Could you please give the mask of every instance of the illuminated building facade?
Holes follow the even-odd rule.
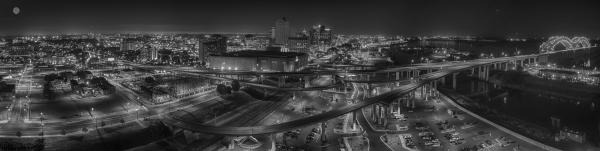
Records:
[[[276,21],[275,26],[272,30],[272,39],[274,40],[274,44],[279,45],[283,45],[287,44],[288,38],[289,36],[290,38],[290,24],[286,17],[284,17]]]
[[[198,55],[201,61],[205,63],[207,62],[208,56],[213,55],[218,55],[223,54],[227,52],[227,37],[226,37],[219,35],[212,35],[201,38],[200,39],[198,45],[199,45],[198,50],[199,50]]]
[[[330,28],[328,28],[322,25],[315,25],[309,32],[310,44],[313,45],[328,45],[332,43],[333,39],[333,34]]]
[[[291,52],[261,51],[248,50],[242,51],[232,52],[220,55],[211,55],[209,60],[208,67],[213,69],[222,70],[256,71],[263,71],[286,72],[297,71],[301,67],[307,65],[308,61],[308,55],[305,53]]]

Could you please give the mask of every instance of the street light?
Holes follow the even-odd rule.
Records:
[[[93,114],[94,108],[92,106],[90,113],[90,114],[92,117],[92,118],[96,119],[95,118]]]
[[[42,128],[41,126],[41,132],[43,136],[44,130],[44,126],[43,119],[44,115],[43,112],[40,112],[40,120],[41,124]]]
[[[139,108],[137,108],[135,109],[136,113],[136,120],[139,120]]]

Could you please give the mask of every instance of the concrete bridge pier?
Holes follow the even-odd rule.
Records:
[[[278,87],[282,88],[285,87],[285,76],[279,76],[278,79]]]
[[[452,76],[452,88],[455,89],[456,89],[457,78],[456,80],[456,78],[458,73],[453,73]]]
[[[304,76],[303,78],[304,84],[304,88],[306,88],[310,87],[310,77],[308,76]]]
[[[387,115],[387,106],[386,108],[383,104],[379,106],[378,119],[378,123],[379,125],[383,125],[387,124],[387,117],[386,119]]]
[[[371,111],[371,118],[375,121],[377,122],[378,114],[377,114],[378,112],[378,108],[377,104],[372,104],[374,105],[371,105],[372,110]]]
[[[445,85],[446,83],[446,77],[442,77],[441,79],[440,77],[441,83],[441,85]]]
[[[518,61],[522,64],[519,65],[522,67],[524,63],[522,62],[525,62],[525,60],[522,60]]]
[[[487,81],[488,79],[489,81],[489,65],[484,65],[484,78],[483,79]]]
[[[335,85],[336,83],[336,75],[334,74],[331,75],[332,85]]]

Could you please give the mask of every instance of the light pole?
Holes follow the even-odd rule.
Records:
[[[90,111],[90,114],[93,119],[95,119],[94,115],[93,114],[94,108],[92,107]]]
[[[136,113],[136,120],[139,120],[139,108],[137,108],[135,109]]]
[[[44,130],[44,123],[43,122],[44,116],[43,112],[40,112],[40,120],[41,124],[42,128],[41,126],[41,132],[43,136]]]
[[[213,117],[214,125],[216,126],[217,125],[215,108],[212,108],[213,114],[214,116]]]

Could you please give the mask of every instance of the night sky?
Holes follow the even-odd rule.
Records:
[[[600,3],[590,0],[536,1],[514,0],[499,1],[485,0],[417,0],[403,1],[399,0],[389,1],[370,0],[358,1],[295,1],[287,2],[283,0],[254,2],[215,0],[206,1],[148,0],[123,0],[119,1],[105,0],[1,0],[0,5],[0,34],[56,33],[117,32],[239,32],[265,33],[269,31],[275,20],[283,16],[288,17],[294,29],[307,28],[314,24],[324,24],[332,27],[336,33],[355,34],[389,34],[412,35],[461,35],[494,36],[509,35],[540,36],[561,34],[568,35],[600,36]],[[17,5],[21,10],[20,14],[14,16],[13,9]]]

